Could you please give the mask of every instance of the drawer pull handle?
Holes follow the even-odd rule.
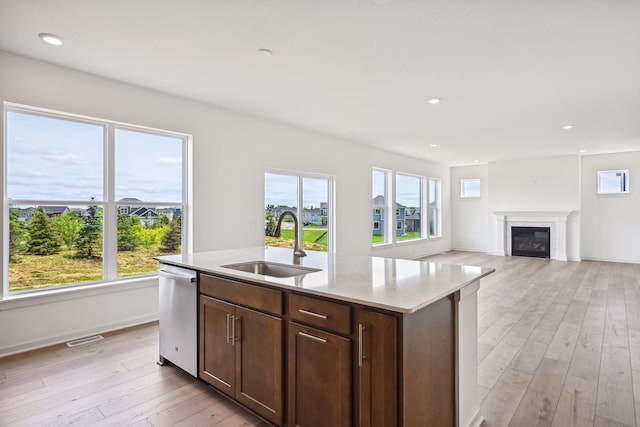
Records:
[[[318,341],[325,343],[327,342],[327,339],[325,338],[317,337],[313,335],[303,332],[298,332],[299,335],[312,339]]]
[[[303,314],[304,314],[319,318],[327,320],[325,319],[329,318],[325,315],[309,311],[303,309],[299,309],[298,311]]]
[[[226,342],[227,344],[230,343],[230,314],[227,313],[226,316]]]

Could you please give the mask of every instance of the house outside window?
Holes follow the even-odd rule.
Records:
[[[372,171],[372,208],[373,224],[378,226],[372,228],[372,244],[375,245],[390,243],[390,233],[388,229],[393,225],[386,222],[386,212],[390,211],[388,194],[389,192],[389,181],[390,171],[387,170],[374,168]]]
[[[10,237],[3,247],[4,258],[9,267],[3,292],[31,291],[64,286],[113,281],[120,278],[156,274],[157,266],[154,255],[178,253],[186,243],[186,219],[183,214],[187,206],[187,135],[139,127],[5,103],[5,213]],[[145,168],[140,167],[140,158],[146,158]],[[128,201],[133,199],[138,200],[134,206]]]
[[[294,248],[294,220],[288,215],[283,218],[280,238],[273,237],[278,218],[284,211],[291,211],[297,216],[300,226],[298,230],[304,249],[328,252],[334,252],[333,225],[333,177],[326,175],[282,171],[266,172],[264,176],[265,194],[265,220],[264,237],[266,246]]]
[[[421,217],[422,205],[422,187],[423,178],[418,176],[396,173],[396,180],[395,194],[396,202],[396,212],[398,222],[402,222],[402,227],[397,227],[396,240],[398,241],[413,240],[422,238],[422,221]]]

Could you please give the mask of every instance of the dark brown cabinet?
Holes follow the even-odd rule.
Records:
[[[302,427],[327,426],[350,426],[352,422],[352,412],[351,375],[352,369],[351,340],[321,330],[290,322],[288,337],[288,381],[289,425]]]
[[[205,295],[200,295],[200,377],[216,388],[272,422],[281,425],[284,420],[284,386],[284,358],[283,354],[284,342],[283,320],[277,317],[213,298]]]
[[[383,427],[392,427],[398,425],[397,376],[398,369],[397,350],[397,319],[393,316],[367,310],[361,310],[358,328],[357,380],[358,386],[358,425],[362,427],[378,426]]]
[[[374,308],[257,284],[241,282],[201,273],[199,277],[200,296],[199,351],[200,378],[276,425],[294,427],[335,426],[386,427],[423,425],[452,426],[456,424],[456,391],[455,302],[452,294],[413,313],[394,313]]]

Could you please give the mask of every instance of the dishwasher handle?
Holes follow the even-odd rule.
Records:
[[[186,281],[191,283],[195,283],[196,281],[196,275],[184,275],[166,271],[166,270],[159,269],[158,272],[159,275],[170,279],[181,281]]]

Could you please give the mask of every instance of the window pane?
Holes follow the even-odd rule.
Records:
[[[121,129],[115,129],[116,168],[116,200],[120,201],[173,202],[178,203],[182,201],[182,165],[183,139],[175,137]]]
[[[322,251],[326,252],[328,249],[328,217],[329,183],[327,179],[323,179],[304,177],[303,180],[303,249]]]
[[[388,241],[386,233],[385,217],[388,209],[386,199],[387,177],[387,172],[373,169],[372,174],[372,241],[374,244],[379,243],[384,243]]]
[[[480,179],[462,179],[461,182],[461,197],[466,198],[481,197],[480,186]]]
[[[429,201],[429,237],[437,237],[441,236],[441,206],[440,183],[438,179],[429,179],[428,197]]]
[[[419,177],[400,174],[396,174],[396,238],[398,241],[421,238],[421,203],[421,185],[422,179]]]
[[[618,170],[616,171],[598,171],[598,193],[624,193],[628,192],[628,170]]]
[[[291,211],[297,214],[298,210],[298,176],[265,173],[265,246],[294,248],[294,224],[291,216],[286,216],[282,223],[281,237],[278,238],[271,236],[275,230],[278,218],[284,211]]]
[[[7,193],[9,198],[16,200],[62,200],[77,201],[96,199],[103,200],[103,126],[13,111],[7,111],[7,132],[6,148],[7,152]]]
[[[153,256],[177,254],[181,253],[182,229],[182,209],[175,207],[164,207],[136,205],[118,205],[118,227],[117,234],[118,256],[118,277],[124,277],[155,273],[157,269],[157,261],[153,260]]]
[[[102,251],[102,220],[103,214],[101,206],[55,206],[13,205],[8,208],[10,212],[9,227],[10,231],[9,254],[9,291],[27,290],[64,285],[71,285],[102,280],[103,276]]]

